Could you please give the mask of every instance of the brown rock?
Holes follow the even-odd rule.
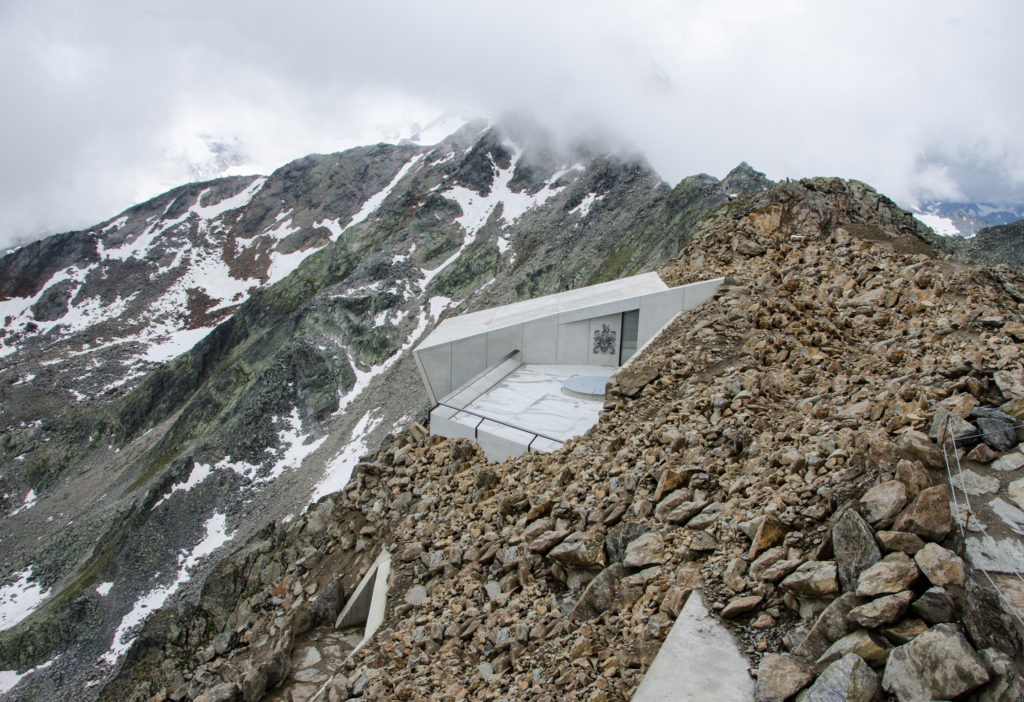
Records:
[[[781,582],[781,587],[795,594],[819,597],[830,595],[839,592],[836,563],[832,561],[810,561],[803,564]]]
[[[680,503],[661,517],[663,521],[674,524],[685,524],[702,511],[709,503],[705,501],[689,501]]]
[[[548,557],[564,566],[576,568],[593,568],[605,565],[605,556],[602,539],[592,537],[588,534],[581,532],[575,532],[548,552]]]
[[[784,702],[809,684],[814,678],[816,674],[815,668],[802,659],[787,654],[767,653],[762,657],[756,676],[755,699],[761,702]]]
[[[864,660],[854,653],[850,653],[835,661],[826,668],[808,690],[805,696],[801,698],[801,702],[871,702],[875,700],[881,688],[880,680],[878,674],[870,668]]]
[[[932,486],[931,478],[928,469],[920,462],[903,459],[896,464],[897,478],[906,485],[908,492],[908,499],[912,500],[918,496],[920,492]]]
[[[927,541],[940,541],[948,534],[952,527],[950,508],[950,491],[948,485],[939,485],[924,490],[904,509],[895,522],[894,531],[907,531],[917,534]]]
[[[963,560],[953,552],[934,543],[928,543],[914,555],[914,559],[920,569],[933,585],[944,588],[951,585],[963,588],[965,582],[966,574]]]
[[[960,696],[989,681],[990,675],[974,650],[955,627],[945,624],[939,624],[908,643],[893,649],[883,677],[883,687],[888,691],[895,694],[901,702],[916,702],[922,700],[949,700]]]
[[[857,582],[856,593],[861,596],[873,597],[880,595],[894,594],[910,588],[920,574],[915,562],[902,552],[893,552],[874,565],[864,570],[860,575]]]
[[[626,547],[623,562],[624,566],[639,568],[650,565],[662,564],[666,557],[664,540],[657,532],[649,532],[630,542]]]
[[[655,491],[653,498],[655,502],[659,502],[668,494],[678,489],[687,485],[694,471],[690,470],[679,471],[669,470],[662,471],[662,473]]]
[[[737,597],[730,600],[720,614],[722,618],[729,619],[735,617],[753,610],[763,602],[763,596],[757,595]]]
[[[945,464],[941,450],[926,434],[915,430],[910,430],[901,435],[896,442],[898,450],[903,457],[909,460],[918,460],[932,468],[944,468]]]
[[[980,443],[965,456],[966,460],[981,463],[990,463],[999,457],[999,453],[994,450],[985,443]]]
[[[872,529],[854,509],[848,508],[833,526],[831,531],[833,548],[840,583],[845,590],[852,590],[855,586],[858,576],[863,569],[879,561],[882,555],[874,537]]]
[[[544,554],[551,550],[554,546],[562,542],[570,533],[568,530],[551,530],[543,533],[528,545],[531,552]]]
[[[912,556],[923,547],[925,542],[917,535],[909,532],[887,531],[878,531],[875,536],[885,552],[900,551],[908,555]]]
[[[776,517],[769,515],[762,520],[752,540],[752,544],[748,554],[748,560],[753,560],[762,552],[782,542],[786,533],[786,529],[782,522]]]
[[[659,371],[650,364],[623,366],[609,378],[606,389],[606,394],[620,394],[627,397],[635,397],[649,383],[660,376]]]
[[[915,637],[928,630],[928,624],[924,621],[917,618],[909,617],[889,626],[881,628],[882,634],[889,640],[895,644],[900,645],[904,644],[914,639]]]
[[[873,667],[878,667],[884,664],[889,654],[889,645],[880,635],[861,629],[845,636],[834,643],[818,659],[815,664],[818,670],[822,671],[835,661],[850,653],[856,654],[868,664]]]
[[[861,509],[867,522],[873,525],[882,527],[890,525],[894,519],[907,504],[909,500],[907,488],[903,482],[896,480],[881,483],[873,487],[859,499]]]
[[[848,615],[849,621],[865,628],[874,629],[894,622],[903,616],[914,596],[913,592],[908,590],[876,599],[852,609]]]

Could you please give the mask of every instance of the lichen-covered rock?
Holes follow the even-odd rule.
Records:
[[[915,562],[902,552],[896,551],[887,555],[880,561],[861,572],[856,585],[856,593],[861,596],[870,597],[897,593],[908,589],[919,578],[920,572]]]
[[[939,624],[908,643],[893,649],[889,656],[882,682],[884,688],[897,696],[900,702],[918,702],[922,700],[942,700],[955,698],[988,682],[990,676],[981,659],[959,631],[951,625]]]
[[[947,485],[938,485],[924,490],[905,508],[897,518],[893,528],[897,531],[908,531],[916,534],[929,541],[939,541],[947,535],[952,527],[950,508],[951,494]]]
[[[872,702],[881,689],[879,677],[856,653],[849,653],[829,665],[818,677],[807,691],[801,702]]]
[[[954,553],[934,543],[929,543],[914,554],[914,560],[921,571],[934,586],[945,588],[951,585],[961,588],[965,585],[966,573],[964,563],[962,559]]]
[[[881,559],[882,554],[875,540],[873,531],[864,518],[851,508],[846,510],[832,528],[832,540],[839,580],[844,590],[851,590],[855,588],[858,576],[867,567],[872,565]]]
[[[784,702],[809,684],[815,678],[816,672],[813,666],[804,660],[791,655],[770,653],[763,656],[757,671],[757,682],[755,688],[755,699],[761,702]]]
[[[836,563],[832,561],[808,561],[800,566],[780,583],[781,587],[795,594],[819,597],[834,594],[839,592]]]

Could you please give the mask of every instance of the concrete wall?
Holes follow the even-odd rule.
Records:
[[[414,350],[414,357],[431,398],[435,402],[490,366],[511,350],[520,349],[519,362],[530,364],[589,365],[618,365],[618,345],[621,341],[621,313],[639,309],[638,332],[638,347],[644,344],[679,312],[692,309],[713,295],[724,280],[716,279],[621,299],[528,320],[475,335]],[[601,324],[608,324],[616,333],[616,350],[614,354],[593,354],[594,331],[602,329]]]

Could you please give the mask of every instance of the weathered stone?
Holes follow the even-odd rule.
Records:
[[[990,674],[990,681],[987,685],[976,692],[978,702],[1017,702],[1024,699],[1024,679],[1018,666],[1010,656],[994,648],[988,648],[977,652]]]
[[[912,605],[913,609],[923,620],[932,625],[940,623],[955,621],[956,616],[955,604],[946,590],[940,587],[932,587],[925,591]]]
[[[999,457],[999,453],[995,451],[985,443],[980,443],[964,456],[966,460],[979,463],[990,463]]]
[[[977,419],[978,428],[982,434],[982,441],[997,451],[1009,451],[1017,445],[1016,432],[1014,428],[1015,421],[1011,418],[1005,419],[1001,417],[985,416]]]
[[[879,677],[859,655],[850,653],[828,665],[801,699],[801,702],[873,702],[881,688]]]
[[[648,532],[628,543],[622,562],[624,566],[640,568],[650,565],[656,565],[664,562],[666,557],[664,540],[657,532]]]
[[[935,543],[928,543],[914,555],[914,559],[921,571],[933,585],[944,588],[950,585],[963,587],[966,576],[964,562],[959,556]]]
[[[563,541],[571,533],[567,530],[552,530],[543,533],[529,545],[529,551],[544,554],[549,552],[555,546]]]
[[[998,471],[1007,472],[1019,470],[1024,464],[1024,454],[1018,452],[1014,452],[1002,456],[991,463],[991,468]]]
[[[660,376],[658,369],[650,365],[644,364],[623,366],[610,377],[606,387],[606,394],[620,394],[627,397],[635,397],[649,383]]]
[[[909,531],[916,534],[929,541],[940,541],[948,534],[952,527],[950,508],[949,504],[951,497],[949,487],[945,485],[939,485],[923,490],[903,511],[896,520],[894,527],[895,531]]]
[[[775,547],[766,550],[753,560],[750,564],[748,571],[749,577],[760,580],[765,569],[786,558],[787,550],[783,547]]]
[[[625,555],[628,544],[649,531],[647,526],[638,522],[623,522],[609,529],[604,544],[608,564],[621,562]]]
[[[968,636],[978,646],[993,646],[1019,660],[1024,654],[1024,643],[1017,629],[1018,624],[1014,616],[1007,609],[1001,598],[983,578],[969,578],[965,589],[963,603],[960,614]],[[1000,587],[1007,591],[1005,584],[1001,582]],[[1006,579],[1016,581],[1015,577]],[[1018,610],[1022,609],[1018,603]]]
[[[917,535],[909,532],[887,531],[878,531],[875,536],[885,552],[900,551],[911,556],[915,554],[919,549],[923,547],[925,542]]]
[[[856,654],[872,667],[877,667],[884,664],[889,653],[890,648],[887,642],[880,636],[875,633],[864,629],[860,629],[844,636],[831,645],[816,661],[817,670],[822,671],[834,662],[851,653]]]
[[[905,613],[915,594],[910,591],[905,591],[882,597],[859,606],[849,612],[848,620],[864,628],[873,629],[895,622]]]
[[[668,494],[687,485],[694,471],[690,470],[677,471],[673,470],[665,470],[662,473],[655,491],[653,498],[655,502],[659,502]],[[672,445],[678,443],[679,438],[673,438]],[[662,434],[663,443],[666,434]],[[677,433],[679,430],[672,430]]]
[[[897,551],[887,555],[882,560],[863,571],[858,578],[856,589],[856,593],[861,596],[873,597],[880,595],[894,594],[907,589],[916,581],[920,573],[914,561],[905,554]]]
[[[549,552],[547,557],[565,566],[579,568],[592,568],[606,565],[603,540],[595,538],[584,532],[577,532],[567,537]]]
[[[883,555],[875,541],[872,529],[853,508],[846,510],[832,528],[832,540],[839,580],[844,590],[852,590],[856,584],[858,576],[863,569],[879,561]]]
[[[901,481],[894,480],[882,483],[873,487],[859,499],[860,505],[866,520],[870,524],[883,527],[891,524],[893,520],[907,504],[909,500],[907,488]]]
[[[1007,495],[1016,505],[1022,509],[1024,509],[1024,478],[1023,478],[1010,482],[1007,488]]]
[[[800,566],[780,583],[781,587],[795,594],[818,597],[830,595],[839,592],[836,563],[832,561],[808,561]]]
[[[687,526],[692,529],[701,530],[710,526],[719,519],[726,509],[724,503],[713,502],[700,511],[701,512],[687,521]]]
[[[427,591],[425,587],[421,585],[415,585],[406,592],[404,599],[406,603],[415,606],[423,604],[427,599]]]
[[[987,682],[990,676],[981,659],[956,628],[946,624],[939,624],[908,643],[892,650],[884,673],[882,684],[887,691],[894,693],[901,702],[918,702],[922,700],[946,700],[955,698]]]
[[[708,506],[708,502],[704,501],[687,501],[680,503],[670,510],[664,513],[661,517],[663,521],[674,524],[685,524],[696,515],[700,513],[704,508]]]
[[[929,626],[925,621],[917,618],[910,617],[902,620],[894,624],[881,629],[882,634],[890,641],[897,645],[902,645],[914,639],[915,637],[928,630]]]
[[[961,446],[973,444],[978,442],[978,429],[964,418],[940,408],[934,416],[929,435],[940,447],[950,438],[955,442],[955,446]]]
[[[901,455],[908,460],[920,460],[927,466],[934,468],[942,468],[945,464],[941,451],[937,445],[931,441],[927,435],[918,431],[912,430],[904,433],[897,439],[896,445]]]
[[[235,702],[240,699],[241,688],[235,683],[221,683],[211,689],[196,697],[195,702]]]
[[[804,660],[788,654],[767,653],[762,658],[756,674],[755,699],[761,702],[784,702],[809,684],[814,678],[816,674],[815,668]]]
[[[679,505],[685,502],[692,501],[693,497],[693,491],[686,488],[682,488],[669,493],[662,498],[658,503],[654,513],[656,518],[663,521],[665,516]]]
[[[932,485],[931,477],[927,468],[919,461],[914,461],[903,459],[896,464],[897,478],[906,485],[908,492],[908,498],[911,500],[915,499],[921,492]]]
[[[993,379],[1006,400],[1014,400],[1024,398],[1024,372],[1020,368],[997,371],[993,375]]]
[[[850,626],[847,618],[850,611],[863,602],[863,598],[858,597],[852,593],[848,592],[841,595],[830,603],[821,613],[811,627],[807,635],[793,650],[794,654],[814,661],[821,656],[833,642],[847,635],[850,631]]]
[[[776,517],[768,515],[761,522],[752,538],[752,544],[747,556],[748,560],[753,560],[762,552],[782,542],[787,531],[784,524]]]
[[[763,602],[764,598],[760,595],[752,595],[748,596],[737,597],[730,600],[719,615],[726,619],[730,619],[753,610]]]
[[[601,571],[586,587],[570,613],[572,617],[581,620],[589,620],[597,617],[610,608],[615,600],[617,585],[618,581],[628,572],[627,568],[619,564],[614,564]]]

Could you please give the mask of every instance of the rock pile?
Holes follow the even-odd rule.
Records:
[[[1017,383],[1024,381],[1018,332],[1024,315],[1024,282],[1018,275],[934,258],[890,202],[866,198],[862,185],[829,180],[790,184],[734,204],[703,222],[685,256],[661,273],[670,285],[723,274],[729,282],[715,299],[680,317],[612,382],[599,425],[558,452],[488,464],[474,443],[428,436],[417,426],[358,467],[348,487],[291,524],[277,528],[265,556],[288,567],[269,569],[251,554],[231,560],[236,603],[213,618],[200,602],[206,627],[174,641],[154,638],[103,694],[106,699],[238,700],[455,699],[628,700],[692,591],[699,588],[712,611],[730,623],[756,674],[758,695],[767,700],[947,699],[971,693],[982,701],[1020,698],[1021,637],[1006,607],[964,557],[940,445],[926,434],[942,411],[963,418],[997,440],[970,409],[998,407],[1016,417]],[[382,547],[393,553],[387,616],[373,639],[352,656],[308,640],[334,634],[331,616]],[[1011,465],[1015,449],[987,441],[973,458]],[[330,672],[302,664],[315,656],[336,656]],[[272,558],[276,548],[291,548],[294,560]],[[974,432],[953,421],[958,436]],[[329,605],[316,596],[333,589]],[[236,644],[217,647],[216,635]]]

